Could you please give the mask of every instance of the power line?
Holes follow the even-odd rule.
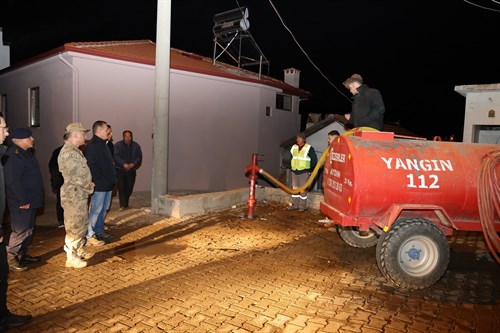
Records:
[[[298,41],[291,30],[288,27],[284,20],[279,13],[277,9],[273,3],[272,0],[268,0],[281,22],[283,26],[289,33],[299,48],[301,50],[308,60],[312,65],[329,84],[334,88],[344,97],[351,103],[351,99],[339,90],[336,85],[331,82],[328,78],[321,70],[312,60],[308,54],[303,48]]]
[[[500,10],[498,9],[494,9],[492,8],[479,5],[471,1],[465,0],[461,0],[469,4],[480,8],[483,9],[496,12],[500,12]],[[500,4],[500,2],[495,0],[490,0],[495,3]]]
[[[270,3],[281,22],[284,27],[289,33],[299,48],[304,54],[308,60],[312,65],[329,84],[333,87],[344,97],[351,103],[351,99],[339,90],[336,85],[331,82],[328,78],[321,70],[312,60],[308,54],[303,48],[298,41],[291,30],[290,30],[285,22],[274,5],[271,0],[269,0]],[[238,8],[242,8],[241,7],[238,0],[235,0],[238,7]]]

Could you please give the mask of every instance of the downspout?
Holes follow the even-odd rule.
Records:
[[[79,121],[78,102],[78,73],[77,69],[62,56],[62,53],[59,53],[59,59],[69,67],[71,68],[74,74],[72,78],[73,84],[72,83],[73,88],[72,93],[72,120],[73,122],[77,122]]]

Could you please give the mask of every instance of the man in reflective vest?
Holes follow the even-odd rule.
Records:
[[[317,157],[314,149],[311,145],[306,143],[306,135],[303,133],[299,133],[296,137],[296,144],[293,145],[290,151],[291,157],[291,166],[292,174],[291,172],[292,188],[297,189],[303,187],[317,163]],[[298,194],[292,194],[292,204],[287,210],[296,210],[303,211],[307,210],[307,197],[308,189],[306,188]]]

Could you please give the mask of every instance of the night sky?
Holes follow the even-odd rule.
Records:
[[[309,101],[301,102],[301,113],[332,113],[343,114],[350,111],[350,93],[341,83],[353,73],[361,74],[368,85],[381,90],[386,106],[385,120],[395,122],[419,135],[431,139],[436,135],[447,137],[453,134],[458,142],[462,140],[465,105],[465,98],[453,90],[456,85],[500,83],[500,2],[493,0],[475,0],[476,7],[467,0],[414,1],[394,0],[253,0],[172,0],[171,34],[171,46],[212,58],[213,52],[213,15],[242,6],[248,7],[251,34],[270,63],[270,75],[283,80],[283,69],[293,67],[301,70],[301,87],[314,95]],[[142,39],[156,40],[156,0],[74,0],[64,5],[55,1],[0,0],[0,25],[3,29],[3,38],[11,47],[11,65],[69,42]],[[301,50],[280,20],[275,8],[306,54]]]

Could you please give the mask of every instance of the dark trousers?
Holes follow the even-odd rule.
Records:
[[[28,253],[28,248],[32,241],[35,223],[36,209],[21,209],[9,206],[9,208],[11,219],[11,232],[7,249],[8,254],[19,258],[21,255]]]
[[[56,212],[57,220],[59,225],[63,225],[64,223],[64,210],[61,204],[60,189],[57,189],[56,192]]]
[[[3,240],[0,244],[0,319],[3,319],[8,314],[7,301],[8,276],[9,272],[5,242]]]
[[[120,169],[116,169],[117,174],[118,186],[119,202],[121,208],[128,208],[129,204],[129,199],[133,191],[134,186],[136,178],[136,170],[132,170],[128,172]]]

